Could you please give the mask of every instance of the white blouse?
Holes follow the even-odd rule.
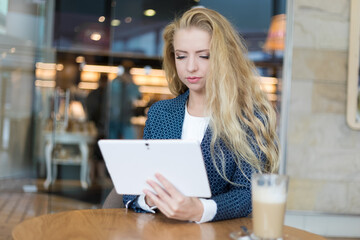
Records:
[[[209,123],[209,117],[198,117],[192,116],[188,113],[186,104],[185,106],[185,115],[182,130],[182,134],[181,139],[186,140],[197,140],[201,143],[202,140],[206,131],[207,127]]]

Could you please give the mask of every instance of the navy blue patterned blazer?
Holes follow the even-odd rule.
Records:
[[[208,127],[201,143],[201,147],[211,189],[212,195],[211,199],[215,201],[217,205],[217,213],[212,221],[222,220],[248,216],[252,212],[251,195],[251,184],[238,168],[233,159],[231,152],[220,141],[220,146],[224,152],[226,160],[226,176],[233,182],[240,184],[242,186],[234,186],[223,179],[218,173],[215,168],[211,158],[210,145],[212,134],[210,128]],[[148,113],[148,117],[144,131],[144,139],[180,139],[182,134],[182,129],[185,111],[185,105],[189,94],[188,90],[187,92],[173,99],[160,101],[153,104]],[[123,195],[124,204],[128,203],[128,207],[133,209],[137,212],[144,212],[138,205],[136,200],[137,196]],[[243,171],[250,180],[253,169],[243,161],[242,166]]]

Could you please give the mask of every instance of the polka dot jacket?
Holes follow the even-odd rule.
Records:
[[[215,201],[217,205],[217,212],[212,221],[223,220],[248,216],[252,212],[251,195],[251,184],[248,179],[251,179],[252,172],[254,171],[250,165],[244,162],[241,163],[242,172],[235,163],[231,152],[226,148],[224,144],[220,141],[219,147],[223,150],[226,161],[226,176],[233,182],[237,183],[238,185],[231,184],[222,178],[218,173],[211,158],[210,145],[212,135],[210,127],[208,127],[201,143],[201,147],[209,181],[212,195],[211,199]],[[148,117],[144,131],[144,139],[179,139],[181,138],[185,106],[189,93],[188,91],[183,94],[173,99],[160,101],[152,105],[148,113]],[[123,197],[124,203],[127,207],[132,209],[137,212],[146,212],[137,206],[137,196],[125,195]],[[255,152],[260,152],[257,146],[251,146]],[[215,146],[215,152],[220,149]],[[219,163],[219,159],[215,159],[216,163]]]

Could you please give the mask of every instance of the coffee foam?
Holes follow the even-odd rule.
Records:
[[[286,201],[286,192],[284,188],[274,187],[269,186],[265,187],[261,186],[253,186],[252,193],[253,200],[258,202],[273,203],[285,203]]]

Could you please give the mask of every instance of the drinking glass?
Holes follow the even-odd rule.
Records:
[[[282,239],[283,233],[283,228],[286,205],[287,193],[289,177],[285,175],[271,174],[254,174],[252,177],[252,195],[253,217],[253,234],[251,235],[252,239],[259,240],[277,240]]]

